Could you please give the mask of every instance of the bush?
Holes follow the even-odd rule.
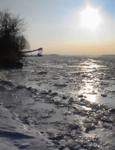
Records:
[[[23,19],[21,19],[17,16],[13,16],[10,12],[6,11],[0,11],[0,66],[5,67],[18,67],[22,66],[20,62],[20,61],[22,57],[22,51],[25,47],[26,49],[26,43],[27,43],[25,38],[22,33],[23,33],[23,29],[24,23]]]

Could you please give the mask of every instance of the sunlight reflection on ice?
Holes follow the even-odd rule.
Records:
[[[97,97],[98,88],[100,83],[98,76],[96,76],[96,72],[97,72],[100,66],[95,62],[93,61],[95,60],[90,59],[89,60],[84,62],[81,64],[80,65],[80,70],[81,70],[83,74],[82,83],[79,93],[81,93],[86,96],[87,100],[91,102],[97,102],[98,95]]]
[[[96,69],[98,69],[100,66],[97,64],[96,63],[93,59],[88,59],[88,61],[86,61],[80,64],[80,66],[81,70],[86,72],[93,71]]]
[[[97,100],[97,95],[95,94],[91,95],[93,94],[87,94],[86,96],[88,101],[89,100],[91,102],[96,102]]]

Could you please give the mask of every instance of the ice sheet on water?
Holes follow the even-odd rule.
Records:
[[[56,148],[61,149],[94,149],[105,150],[107,145],[103,145],[104,141],[100,139],[102,138],[98,133],[107,133],[109,136],[114,130],[114,119],[112,118],[114,113],[114,108],[111,109],[107,107],[100,104],[100,103],[104,104],[106,100],[114,106],[115,106],[111,98],[114,94],[106,91],[108,89],[113,88],[115,83],[114,77],[115,75],[114,61],[111,62],[98,59],[90,59],[85,57],[55,56],[45,56],[40,58],[36,57],[29,57],[25,58],[24,63],[24,67],[22,70],[18,70],[0,71],[0,104],[1,102],[0,111],[0,146],[4,149],[9,150],[8,146],[12,146],[12,150],[18,150],[22,149],[27,150],[44,150],[53,148],[53,150]],[[96,132],[98,128],[99,132]],[[93,100],[95,97],[95,102]],[[92,137],[92,132],[94,134]],[[106,97],[103,95],[106,94]],[[94,103],[98,102],[97,104]]]

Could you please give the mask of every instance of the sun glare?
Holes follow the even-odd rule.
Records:
[[[100,12],[98,8],[94,8],[91,6],[87,6],[85,9],[80,12],[81,23],[81,27],[89,30],[97,30],[95,29],[99,28],[100,25],[102,21],[102,18]]]

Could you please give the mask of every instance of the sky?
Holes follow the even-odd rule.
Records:
[[[115,54],[115,0],[0,0],[0,8],[1,10],[5,9],[9,9],[9,11],[19,16],[25,20],[25,29],[26,27],[25,35],[30,44],[31,49],[36,49],[40,47],[44,47],[44,53],[51,54],[57,53],[58,54],[71,54],[69,55],[78,54]]]

